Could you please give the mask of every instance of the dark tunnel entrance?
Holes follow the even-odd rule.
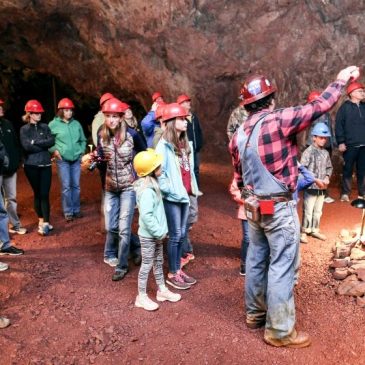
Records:
[[[38,72],[27,68],[17,69],[6,67],[0,65],[0,98],[4,100],[5,118],[13,122],[14,126],[18,131],[23,124],[21,117],[24,115],[24,107],[26,102],[31,99],[36,99],[40,101],[45,111],[42,117],[42,122],[48,123],[54,118],[57,108],[58,101],[65,97],[70,98],[75,103],[75,117],[82,125],[86,136],[89,138],[91,133],[91,124],[95,115],[99,109],[99,99],[101,94],[111,90],[102,90],[99,95],[94,96],[85,94],[78,93],[73,87],[64,83],[58,78],[52,75]],[[146,112],[139,102],[135,100],[123,100],[131,106],[134,114],[139,121],[143,118]],[[117,93],[111,91],[116,97],[120,97]]]

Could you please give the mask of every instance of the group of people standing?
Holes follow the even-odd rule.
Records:
[[[132,253],[135,264],[141,264],[136,301],[136,306],[155,311],[159,305],[148,297],[146,288],[149,272],[153,266],[158,288],[156,297],[158,301],[178,301],[182,296],[167,290],[162,269],[162,242],[168,237],[168,253],[169,271],[166,283],[177,289],[188,289],[197,282],[181,268],[195,258],[187,232],[197,219],[197,196],[204,194],[198,189],[199,167],[199,153],[203,143],[201,127],[196,115],[191,112],[191,98],[186,95],[180,96],[175,103],[164,103],[161,93],[155,93],[151,110],[141,123],[137,122],[129,105],[116,98],[109,92],[100,98],[100,109],[92,124],[92,135],[96,150],[85,155],[87,142],[81,125],[74,117],[75,104],[67,98],[59,100],[56,117],[48,124],[40,122],[45,109],[38,100],[29,100],[25,106],[24,125],[20,130],[19,140],[11,122],[4,119],[3,101],[0,101],[0,130],[3,144],[0,144],[1,180],[5,204],[1,201],[1,240],[0,255],[22,255],[24,251],[10,244],[9,233],[25,234],[27,230],[21,224],[16,211],[16,172],[23,158],[24,171],[34,193],[34,209],[38,218],[38,233],[46,237],[53,229],[50,220],[50,202],[49,197],[52,178],[52,158],[56,164],[61,187],[62,208],[65,221],[69,222],[82,217],[80,202],[80,183],[81,163],[88,161],[99,169],[101,180],[103,209],[106,235],[104,251],[104,262],[116,269],[111,280],[116,281],[122,280],[128,272],[128,259]],[[138,236],[132,233],[132,223],[137,203],[139,213],[139,225]],[[9,324],[6,318],[1,317],[1,328]],[[0,270],[6,270],[8,265],[0,262]],[[8,218],[12,224],[8,228]]]

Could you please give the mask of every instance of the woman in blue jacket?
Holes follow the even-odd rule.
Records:
[[[176,103],[172,103],[165,106],[161,120],[166,126],[164,133],[156,148],[156,152],[163,156],[162,169],[161,175],[158,179],[161,191],[163,195],[164,205],[168,226],[169,237],[168,246],[168,257],[169,271],[167,281],[168,284],[178,289],[189,289],[191,285],[196,283],[195,279],[185,274],[181,269],[180,264],[182,252],[182,246],[186,232],[186,228],[189,209],[189,195],[197,195],[198,190],[194,170],[192,147],[189,143],[186,135],[187,125],[186,117],[187,113],[183,107]]]

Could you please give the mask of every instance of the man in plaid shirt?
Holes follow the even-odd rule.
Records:
[[[230,146],[237,184],[246,189],[259,200],[261,215],[258,221],[249,220],[249,235],[250,239],[246,267],[245,299],[246,309],[246,323],[249,328],[253,329],[265,326],[264,342],[277,347],[283,346],[297,348],[310,346],[310,338],[308,334],[295,329],[295,307],[293,295],[295,265],[299,255],[299,223],[295,202],[291,197],[296,188],[298,175],[296,134],[308,127],[311,123],[335,104],[341,95],[342,90],[351,77],[357,78],[359,74],[357,66],[350,66],[339,73],[335,82],[331,83],[317,99],[306,105],[275,110],[274,94],[276,89],[265,77],[258,75],[250,77],[244,84],[241,93],[245,107],[249,114],[248,118],[238,130],[232,139]]]

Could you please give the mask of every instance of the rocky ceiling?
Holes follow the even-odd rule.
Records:
[[[263,72],[275,81],[279,89],[278,100],[280,105],[302,102],[310,89],[325,87],[343,66],[358,64],[365,72],[362,49],[365,39],[365,29],[363,25],[365,1],[317,0],[255,0],[143,0],[72,0],[0,0],[0,66],[14,69],[26,69],[53,75],[72,87],[80,94],[98,96],[105,91],[111,91],[125,99],[134,99],[148,109],[150,105],[150,94],[156,90],[161,90],[169,102],[182,92],[190,94],[209,140],[209,144],[214,150],[224,146],[226,121],[232,108],[237,105],[240,82],[251,72]],[[1,94],[8,92],[0,89]]]

